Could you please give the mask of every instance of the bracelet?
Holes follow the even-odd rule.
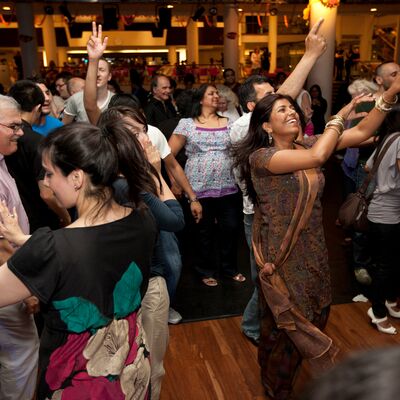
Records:
[[[382,95],[376,100],[375,107],[376,109],[381,112],[387,113],[391,111],[392,110],[392,106],[383,99],[383,95]]]
[[[338,134],[340,137],[343,132],[344,128],[344,124],[339,120],[331,120],[325,125],[325,129],[330,128],[330,129],[334,129]]]
[[[342,116],[338,114],[331,116],[329,120],[330,121],[341,121],[344,125],[345,121],[345,118]]]
[[[338,136],[339,139],[342,134],[343,134],[343,130],[339,128],[339,127],[335,125],[332,125],[328,127],[327,128],[332,130],[336,132]]]
[[[189,197],[188,202],[189,204],[197,202],[199,202],[199,201],[196,196],[195,198],[191,199]]]
[[[381,96],[383,102],[387,104],[388,105],[392,105],[396,104],[398,100],[398,96],[396,94],[395,97],[394,101],[391,102],[386,100],[384,97],[384,92]]]

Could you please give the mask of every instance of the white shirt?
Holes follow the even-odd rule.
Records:
[[[170,153],[171,155],[171,150],[166,139],[164,135],[157,127],[150,125],[148,125],[148,129],[147,133],[151,142],[158,150],[160,154],[161,159],[165,159]]]
[[[84,105],[83,95],[84,95],[83,91],[76,93],[67,99],[66,106],[64,110],[64,114],[75,117],[75,121],[87,122],[89,121]],[[107,109],[112,96],[115,94],[110,91],[107,91],[107,97],[103,103],[99,107],[100,111],[102,112]]]
[[[250,112],[244,114],[238,119],[234,122],[229,133],[232,144],[242,140],[246,136],[248,132],[250,121],[252,113]],[[243,202],[243,214],[254,214],[254,207],[252,202],[248,196],[244,194],[246,188],[245,183],[238,178],[237,171],[234,172],[235,179],[242,192]]]

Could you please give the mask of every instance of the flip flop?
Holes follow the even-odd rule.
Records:
[[[211,277],[207,277],[209,278],[202,278],[202,282],[207,286],[212,287],[214,287],[218,285],[218,281],[215,279]]]
[[[236,274],[238,275],[232,276],[232,279],[236,281],[241,283],[242,282],[246,281],[246,278],[240,273]]]

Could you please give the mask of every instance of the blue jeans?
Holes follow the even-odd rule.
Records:
[[[258,340],[260,336],[260,318],[258,296],[258,291],[257,287],[256,282],[258,275],[258,271],[253,252],[251,240],[252,240],[252,226],[253,222],[254,214],[244,214],[244,228],[246,240],[249,247],[250,254],[251,277],[255,287],[253,293],[244,311],[241,324],[241,329],[245,335],[254,339]]]
[[[179,248],[178,241],[174,233],[160,230],[160,242],[161,254],[163,262],[165,266],[165,278],[168,292],[171,304],[174,298],[181,273],[182,267],[182,262]]]

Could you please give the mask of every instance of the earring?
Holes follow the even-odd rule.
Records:
[[[272,132],[268,131],[268,138],[271,143],[273,139],[272,135]]]

